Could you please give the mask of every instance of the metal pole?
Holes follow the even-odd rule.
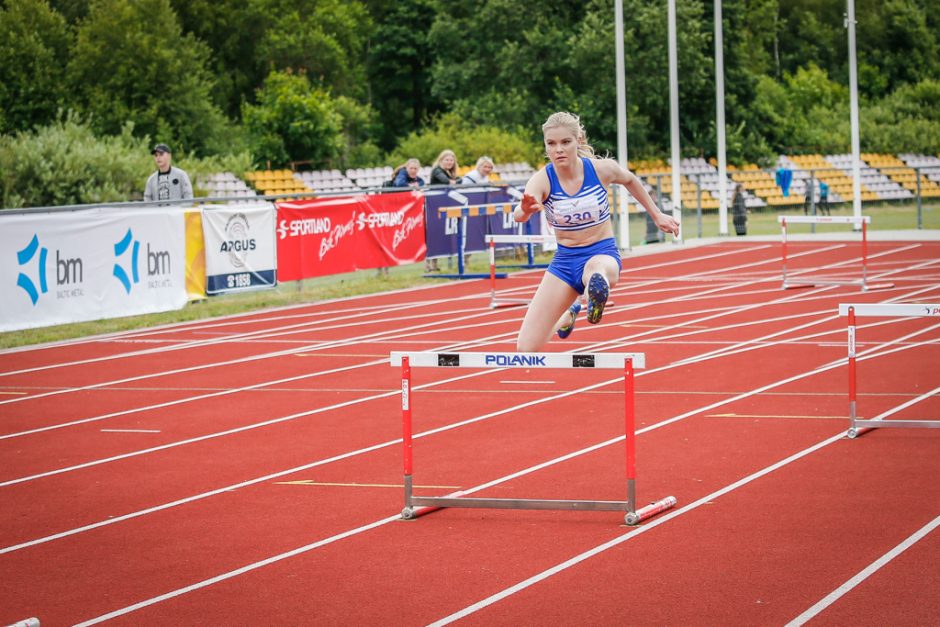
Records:
[[[622,0],[615,0],[615,32],[617,111],[617,140],[618,162],[623,168],[628,169],[627,134],[625,84],[624,36]],[[625,190],[618,190],[617,206],[620,213],[620,247],[624,250],[631,250],[629,230],[629,207],[628,196]]]
[[[715,0],[714,7],[716,93],[716,115],[719,198],[719,235],[728,235],[727,174],[725,128],[725,104],[723,54],[723,33],[722,0]]]
[[[847,13],[845,21],[848,30],[850,97],[850,112],[852,155],[853,185],[853,215],[857,218],[861,217],[860,144],[858,91],[855,28],[856,23],[855,14],[854,0],[847,0]],[[857,231],[859,225],[855,223],[854,227]]]
[[[702,198],[701,175],[695,175],[695,180],[697,191],[697,234],[698,238],[702,238],[703,236],[702,211],[703,213]]]
[[[681,159],[679,131],[679,109],[678,86],[676,17],[676,0],[668,0],[668,41],[669,63],[670,97],[672,180],[672,189],[673,217],[679,224],[679,235],[674,237],[674,243],[682,243],[683,237],[683,232],[681,224],[681,202],[680,163]]]

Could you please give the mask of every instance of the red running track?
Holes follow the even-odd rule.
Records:
[[[637,372],[638,503],[675,494],[679,506],[630,529],[618,513],[453,509],[402,522],[400,372],[387,364],[390,351],[511,351],[523,308],[491,309],[488,281],[466,281],[0,353],[0,582],[0,625],[36,615],[44,626],[103,623],[135,625],[378,624],[702,624],[927,625],[939,614],[940,439],[935,429],[881,429],[847,440],[846,320],[836,314],[839,302],[940,302],[940,243],[871,242],[868,270],[896,287],[867,292],[843,285],[781,291],[779,244],[730,242],[625,257],[623,277],[599,326],[580,322],[569,340],[550,343],[550,352],[645,352],[648,368]],[[414,369],[415,492],[435,495],[487,485],[476,497],[623,500],[622,381],[617,371],[446,370]],[[867,319],[859,325],[859,415],[874,417],[938,386],[940,326],[935,319]],[[843,241],[789,242],[790,270],[852,279],[859,248]],[[499,288],[517,296],[531,295],[542,271],[513,274]],[[940,402],[935,395],[893,417],[938,419]]]

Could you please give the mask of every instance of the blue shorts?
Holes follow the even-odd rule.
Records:
[[[584,293],[583,273],[585,265],[595,255],[608,255],[617,261],[618,267],[622,269],[622,265],[618,247],[614,238],[608,238],[583,247],[567,247],[559,244],[553,259],[548,267],[547,271],[562,280],[580,294]]]

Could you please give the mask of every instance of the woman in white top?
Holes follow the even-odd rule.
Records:
[[[606,187],[614,183],[623,185],[648,213],[661,231],[678,235],[678,223],[671,217],[661,212],[636,176],[612,159],[595,157],[578,117],[564,111],[551,115],[542,126],[545,150],[551,162],[533,175],[527,182],[522,200],[514,211],[514,220],[524,222],[538,211],[545,211],[547,220],[554,228],[558,249],[538,288],[521,326],[517,342],[517,352],[538,352],[556,331],[561,339],[570,335],[580,308],[579,296],[586,292],[588,303],[587,320],[593,324],[599,322],[611,289],[617,282],[621,266],[619,251],[614,238]]]

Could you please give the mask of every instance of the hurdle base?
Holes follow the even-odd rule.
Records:
[[[625,523],[630,526],[635,525],[673,507],[677,504],[677,499],[673,496],[669,496],[649,504],[638,510],[632,512],[628,512],[625,517]]]
[[[492,299],[490,303],[490,308],[496,308],[520,306],[531,304],[531,299]]]
[[[419,516],[445,508],[478,508],[532,510],[593,511],[612,511],[625,512],[625,524],[633,526],[675,506],[678,500],[673,496],[666,497],[634,511],[629,501],[560,500],[550,499],[524,499],[412,496],[409,503],[402,511],[402,519],[411,520]]]
[[[785,280],[782,285],[782,289],[812,288],[824,286],[856,286],[860,287],[862,291],[867,291],[893,288],[896,284],[889,282],[870,284],[863,280],[849,281],[825,280],[805,281],[807,282]]]
[[[492,276],[489,274],[474,274],[432,273],[430,274],[424,274],[422,278],[434,278],[457,279],[488,279]],[[501,274],[497,274],[495,278],[508,278],[506,272]]]
[[[940,428],[940,421],[936,420],[884,420],[872,419],[870,420],[855,420],[853,428],[850,428],[847,434],[849,438],[854,438],[874,429],[885,428]]]
[[[862,284],[862,290],[865,291],[884,289],[887,289],[895,287],[895,283],[887,282],[886,283],[868,284]]]

